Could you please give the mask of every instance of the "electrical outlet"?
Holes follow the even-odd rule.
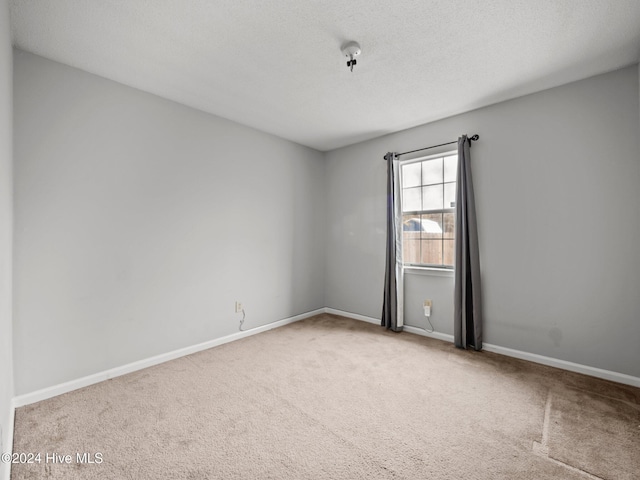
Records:
[[[428,299],[424,301],[424,315],[430,318],[431,314],[432,301]]]
[[[242,304],[241,302],[237,301],[235,303],[235,312],[237,313],[241,313],[243,309]]]

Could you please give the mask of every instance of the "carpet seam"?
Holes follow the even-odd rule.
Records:
[[[546,459],[553,463],[585,476],[593,480],[607,480],[601,477],[600,477],[556,459],[549,455],[549,445],[548,447],[552,397],[552,391],[549,390],[545,406],[545,412],[543,422],[541,442],[534,442],[533,449],[534,454]]]

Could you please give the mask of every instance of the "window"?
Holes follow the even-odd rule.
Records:
[[[407,266],[424,266],[444,268],[453,268],[454,258],[456,182],[457,168],[457,153],[451,152],[444,154],[408,161],[401,165],[401,179],[403,222],[403,263]]]

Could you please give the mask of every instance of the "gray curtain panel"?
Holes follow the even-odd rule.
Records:
[[[399,184],[399,170],[394,153],[388,153],[385,157],[387,164],[387,226],[386,249],[386,261],[383,306],[381,325],[394,331],[403,331],[403,287],[402,244],[401,240],[402,230],[401,198]]]
[[[476,350],[482,350],[482,312],[480,266],[476,215],[474,195],[472,181],[470,155],[470,140],[464,135],[458,139],[458,165],[457,178],[455,243],[454,342],[456,347],[463,348],[472,347]]]

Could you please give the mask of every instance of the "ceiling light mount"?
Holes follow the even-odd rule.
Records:
[[[347,68],[348,66],[352,72],[354,67],[357,63],[355,58],[361,54],[361,48],[359,44],[354,41],[350,41],[342,46],[342,54],[349,58],[347,62]]]

